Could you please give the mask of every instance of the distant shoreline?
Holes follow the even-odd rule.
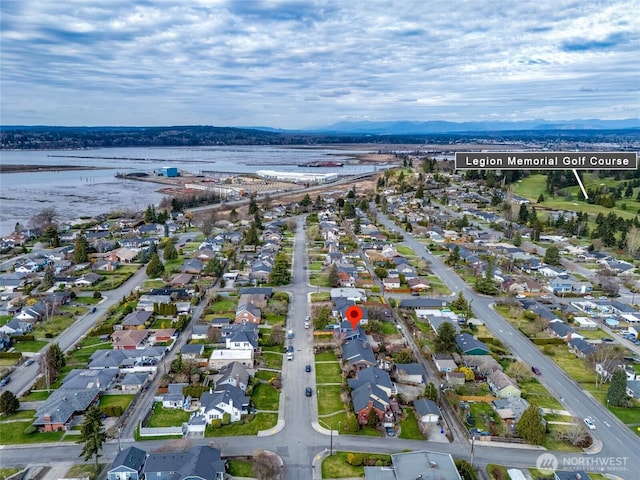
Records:
[[[105,167],[82,166],[76,165],[40,165],[18,164],[0,164],[0,174],[9,173],[39,172],[49,171],[82,170],[98,170],[105,169]]]

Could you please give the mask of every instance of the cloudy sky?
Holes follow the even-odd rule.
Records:
[[[328,125],[338,121],[387,120],[432,120],[619,119],[640,116],[639,0],[608,1],[566,0],[543,1],[311,0],[2,0],[0,7],[0,123],[35,125],[170,125],[267,126],[283,128],[304,128]]]

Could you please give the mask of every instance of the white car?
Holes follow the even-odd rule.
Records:
[[[595,424],[593,422],[590,418],[585,418],[584,421],[585,425],[591,430],[595,430],[596,428]]]

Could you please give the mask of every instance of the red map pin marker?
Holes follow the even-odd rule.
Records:
[[[347,319],[351,324],[353,329],[355,330],[363,316],[363,312],[361,307],[355,305],[351,305],[346,310],[346,315]]]

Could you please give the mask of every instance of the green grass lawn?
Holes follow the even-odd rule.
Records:
[[[400,421],[400,431],[399,438],[408,439],[423,440],[424,438],[418,427],[418,423],[413,410],[409,408],[403,408],[404,413],[406,414],[406,418]]]
[[[229,475],[240,477],[245,477],[254,478],[253,464],[251,459],[243,460],[230,458],[228,459],[229,471],[228,470]]]
[[[0,436],[0,444],[6,445],[29,444],[33,443],[54,442],[60,441],[64,434],[64,432],[37,432],[30,434],[25,434],[25,429],[31,425],[31,421],[5,423],[2,426],[2,433]]]
[[[322,271],[323,263],[314,261],[314,262],[309,263],[308,270],[314,272],[320,272]]]
[[[46,390],[38,390],[40,391],[35,391],[31,392],[27,395],[19,398],[20,401],[41,401],[45,400],[50,396],[51,392],[47,392]]]
[[[186,412],[181,409],[163,409],[161,402],[154,403],[153,412],[145,426],[148,427],[163,427],[180,426],[189,420],[190,413]]]
[[[260,380],[269,381],[277,376],[277,372],[266,370],[259,370],[255,373],[254,377],[258,380]]]
[[[136,395],[131,394],[123,394],[121,395],[103,395],[100,397],[98,406],[101,407],[120,406],[124,412]]]
[[[259,431],[266,430],[274,427],[277,423],[278,414],[274,413],[259,413],[257,414],[248,416],[240,422],[236,422],[219,428],[215,428],[207,426],[205,433],[205,437],[220,437],[229,436],[252,435],[256,435]]]
[[[49,344],[49,342],[41,340],[35,340],[31,341],[18,341],[14,346],[15,351],[22,352],[39,352],[43,348]]]
[[[397,252],[401,255],[405,256],[406,257],[410,257],[415,256],[415,252],[409,247],[404,245],[397,245],[396,248]]]
[[[396,323],[383,321],[384,322],[379,322],[380,324],[380,332],[386,335],[398,335],[398,333],[397,328],[395,324]]]
[[[231,311],[235,312],[237,307],[237,300],[232,298],[224,298],[219,300],[218,300],[213,304],[211,308],[214,313],[227,312]]]
[[[258,410],[278,410],[279,404],[279,393],[271,384],[260,383],[255,385],[251,399]]]
[[[344,452],[340,451],[334,453],[334,455],[326,457],[322,463],[322,478],[347,478],[364,477],[364,466],[353,466],[347,463],[347,456],[349,452]],[[364,458],[371,458],[380,459],[384,465],[390,465],[391,461],[390,455],[380,454],[362,453]]]
[[[282,354],[271,352],[264,352],[264,350],[260,356],[265,359],[265,363],[264,367],[267,368],[282,369],[283,356]]]
[[[74,323],[76,319],[76,315],[78,315],[86,312],[85,307],[61,307],[59,314],[55,315],[51,320],[43,322],[39,322],[33,330],[32,334],[37,338],[41,338],[49,334],[55,337]]]
[[[329,280],[328,275],[327,275],[320,273],[310,273],[309,276],[309,283],[314,286],[321,287],[329,287]]]
[[[315,368],[316,384],[332,383],[336,383],[340,384],[342,381],[341,371],[339,363],[337,361],[334,363],[316,363]]]
[[[519,382],[519,386],[522,391],[522,397],[526,399],[529,402],[535,402],[540,408],[560,409],[564,408],[535,378],[532,378],[525,382]]]
[[[317,353],[315,356],[315,362],[324,361],[337,361],[337,359],[334,353],[330,351],[326,352]]]
[[[314,302],[322,302],[329,301],[330,299],[330,292],[317,292],[311,294],[311,301]]]
[[[279,315],[267,312],[266,311],[263,315],[263,321],[268,324],[272,326],[275,325],[279,325],[284,326],[285,322],[285,315]]]
[[[341,387],[338,385],[323,385],[316,389],[316,393],[318,405],[318,415],[324,415],[336,412],[344,409],[344,405],[340,397],[340,393]]]
[[[8,421],[21,420],[30,420],[34,418],[36,410],[20,410],[9,416],[3,415],[5,414],[0,415],[0,423]]]

